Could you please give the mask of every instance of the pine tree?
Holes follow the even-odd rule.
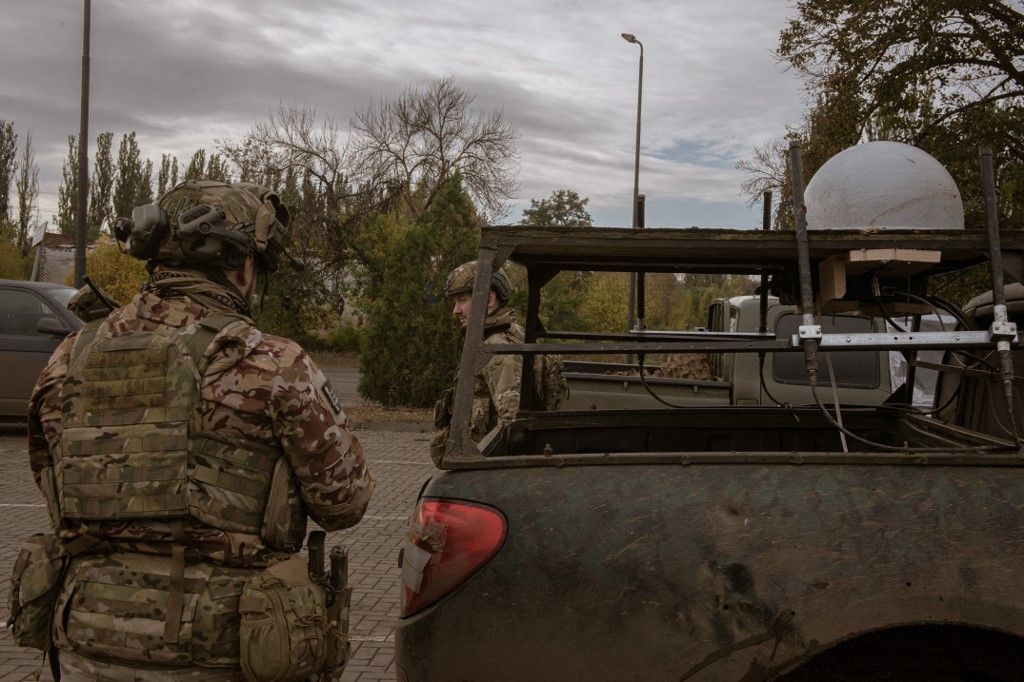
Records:
[[[451,270],[474,257],[479,236],[476,211],[462,184],[461,176],[457,173],[444,185],[427,210],[412,224],[406,218],[391,216],[390,220],[397,222],[393,243],[387,246],[383,277],[367,296],[367,322],[361,359],[363,373],[359,388],[362,394],[385,405],[429,406],[451,382],[458,364],[461,337],[450,311],[450,303],[443,290],[444,279]]]
[[[172,158],[176,163],[176,158],[169,154],[162,154],[160,167],[157,180],[157,195],[161,196],[174,185],[171,174],[172,170]]]
[[[14,131],[14,126],[12,121],[0,120],[0,226],[10,225],[11,206],[10,197],[17,165],[17,135]]]
[[[99,235],[102,229],[110,224],[112,212],[112,198],[115,170],[111,151],[113,134],[109,132],[103,132],[97,136],[92,177],[90,178],[88,215],[87,222],[87,238],[90,242],[95,240]]]
[[[207,153],[204,148],[199,148],[193,155],[190,160],[183,179],[187,182],[198,181],[203,179],[206,172],[206,163]]]
[[[78,149],[75,135],[68,135],[68,154],[62,167],[62,181],[58,189],[58,213],[53,217],[63,235],[75,235],[75,220],[77,208],[78,186]]]
[[[201,179],[210,180],[216,180],[224,182],[228,182],[230,178],[227,162],[221,154],[214,153],[209,156],[207,164],[206,170]]]
[[[151,201],[152,193],[150,182],[152,163],[147,160],[145,167],[141,159],[141,155],[136,138],[136,134],[133,130],[131,133],[123,135],[118,152],[117,171],[113,194],[113,214],[115,218],[129,217],[136,206]]]
[[[151,203],[154,201],[153,192],[153,163],[151,159],[147,159],[144,165],[139,188],[140,191],[137,198],[138,204]]]
[[[15,185],[17,194],[17,216],[15,222],[16,246],[23,256],[27,254],[30,246],[31,232],[37,220],[38,208],[37,204],[39,192],[38,179],[39,170],[35,162],[35,154],[32,144],[32,137],[31,130],[27,130],[18,168]]]

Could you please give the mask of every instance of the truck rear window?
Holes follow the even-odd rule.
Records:
[[[832,353],[832,362],[836,372],[836,385],[840,387],[876,389],[880,384],[879,355],[877,351],[837,351]],[[808,385],[807,376],[803,352],[773,353],[773,379],[779,383]],[[822,333],[869,333],[874,331],[872,319],[866,317],[839,315],[835,316],[821,316]],[[797,334],[801,319],[800,315],[790,313],[779,316],[775,326],[775,334],[781,338],[787,338]],[[819,350],[819,385],[830,385],[831,381],[824,355]]]

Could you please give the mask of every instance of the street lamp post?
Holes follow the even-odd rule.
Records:
[[[622,32],[621,37],[628,42],[640,45],[637,107],[633,194],[632,201],[632,229],[638,229],[639,225],[638,215],[639,205],[638,201],[639,189],[638,185],[639,177],[642,91],[643,67],[643,44],[632,34]],[[637,273],[631,273],[629,288],[629,297],[627,310],[628,322],[628,329],[632,331],[636,322],[636,313]]]
[[[88,204],[88,128],[90,61],[90,34],[91,0],[84,0],[83,46],[81,76],[80,128],[79,132],[77,198],[75,221],[74,285],[82,288],[86,267],[86,216]]]

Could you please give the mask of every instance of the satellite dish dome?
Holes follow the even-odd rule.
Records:
[[[886,141],[873,141],[851,147],[835,155],[819,168],[807,186],[805,196],[808,230],[850,229],[913,229],[946,230],[964,228],[964,211],[960,193],[951,175],[935,158],[918,148],[906,144]]]

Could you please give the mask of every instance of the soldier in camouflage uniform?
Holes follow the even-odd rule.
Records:
[[[518,355],[495,355],[475,376],[470,422],[470,436],[478,443],[493,429],[515,419],[519,406],[522,357]],[[513,290],[506,273],[499,268],[493,274],[488,298],[483,337],[484,344],[524,343],[524,329],[516,322],[514,310],[507,305]],[[445,292],[453,302],[452,311],[464,334],[470,316],[471,306],[471,294],[477,269],[477,261],[470,261],[451,271],[445,283]],[[548,410],[555,410],[565,394],[565,382],[560,373],[561,363],[551,356],[538,356],[535,368],[535,388],[541,404]],[[448,436],[451,406],[454,389],[448,389],[435,406],[435,426],[437,430],[431,442],[431,453],[435,463],[439,463]]]
[[[119,225],[116,233],[125,251],[147,261],[153,276],[131,302],[67,338],[54,353],[30,397],[29,457],[58,538],[35,536],[35,549],[19,559],[12,581],[12,602],[22,614],[57,613],[48,632],[43,628],[33,646],[57,648],[64,679],[140,680],[157,679],[301,679],[332,675],[330,657],[342,643],[336,620],[329,620],[323,589],[306,581],[305,561],[293,558],[304,540],[307,515],[327,530],[347,528],[361,520],[374,486],[361,449],[327,380],[303,349],[290,340],[261,333],[254,325],[249,307],[258,271],[273,272],[283,258],[288,213],[275,194],[257,185],[192,181],[176,186],[155,204],[136,208],[132,222]],[[27,616],[11,618],[16,636],[35,626]],[[283,609],[281,615],[261,612],[272,601]]]

